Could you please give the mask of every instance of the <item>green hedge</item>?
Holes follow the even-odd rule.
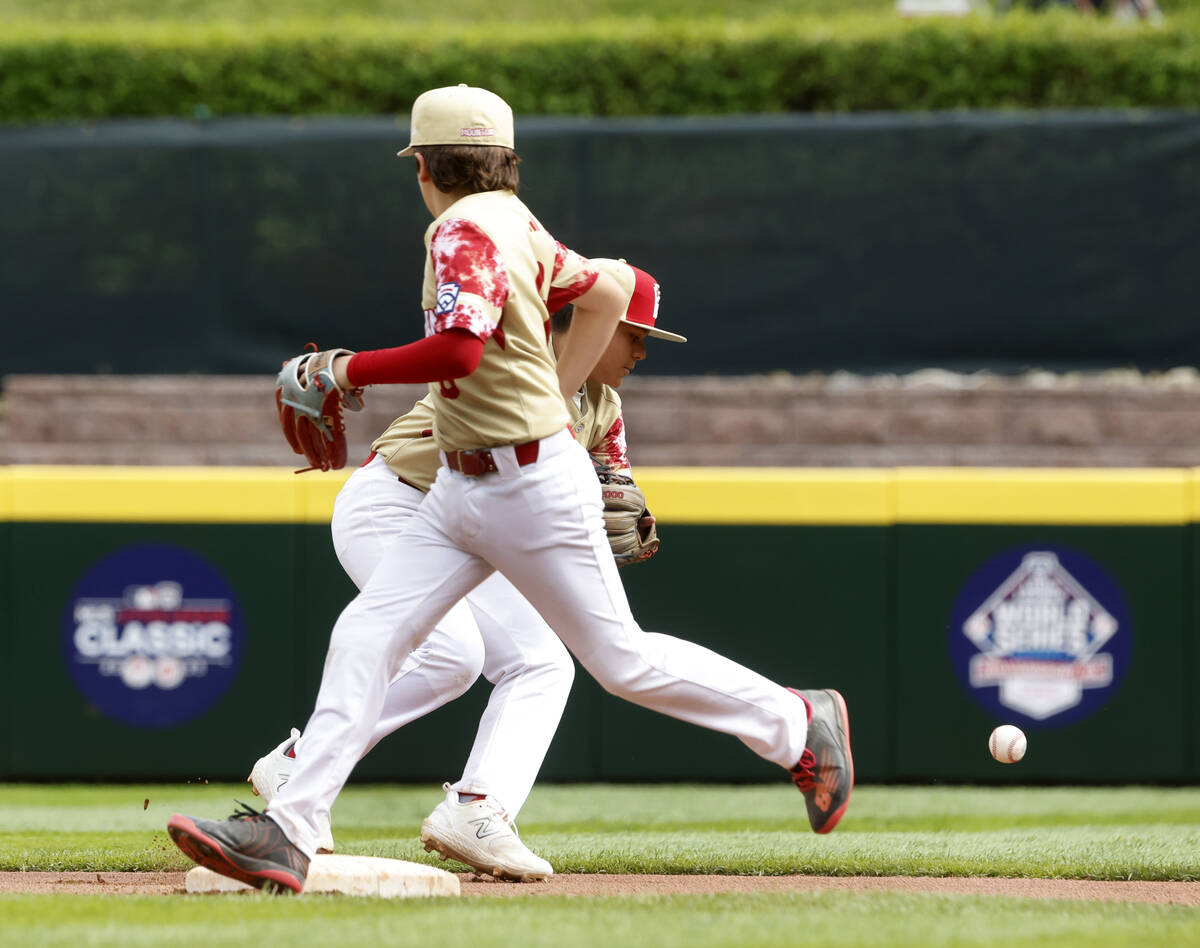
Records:
[[[0,121],[19,122],[119,116],[269,114],[372,114],[405,112],[418,92],[433,86],[461,82],[485,85],[505,96],[520,114],[627,115],[836,110],[916,110],[1023,107],[1183,107],[1200,105],[1200,20],[1188,13],[1158,28],[1056,14],[911,22],[854,13],[825,19],[679,22],[592,21],[566,32],[560,27],[415,27],[375,20],[299,21],[263,25],[143,23],[60,25],[26,21],[7,22],[0,38]]]

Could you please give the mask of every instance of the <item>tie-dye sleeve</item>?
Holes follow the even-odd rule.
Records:
[[[552,313],[579,297],[593,286],[598,276],[598,270],[585,258],[560,243],[556,243],[556,253],[547,305],[548,312]]]
[[[623,417],[618,416],[601,441],[590,450],[590,455],[597,461],[606,465],[616,472],[628,474],[631,468],[628,456]]]
[[[466,330],[486,342],[498,324],[510,289],[508,273],[498,248],[482,229],[470,221],[459,219],[449,219],[441,224],[431,239],[430,252],[436,283],[436,301],[434,309],[426,311],[426,335],[457,328]]]

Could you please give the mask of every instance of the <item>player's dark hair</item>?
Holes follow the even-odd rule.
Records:
[[[443,193],[465,192],[469,194],[497,190],[508,190],[519,193],[519,156],[510,148],[499,146],[467,145],[421,145],[413,148],[414,152],[423,155],[434,184]]]
[[[551,315],[550,320],[552,333],[556,334],[560,334],[569,330],[572,322],[574,308],[572,304],[568,303]]]

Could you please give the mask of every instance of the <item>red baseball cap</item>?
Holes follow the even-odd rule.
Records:
[[[626,312],[619,322],[647,330],[647,336],[674,342],[687,342],[686,337],[657,327],[657,322],[661,296],[660,285],[651,275],[640,269],[630,265],[624,259],[616,260],[593,258],[593,262],[615,278],[628,290],[629,274],[633,275],[633,286]]]

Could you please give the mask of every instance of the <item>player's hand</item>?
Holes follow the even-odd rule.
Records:
[[[604,505],[603,515],[608,541],[618,568],[646,560],[657,554],[660,543],[656,530],[656,520],[648,511],[643,493],[629,476],[617,473],[593,459],[593,463],[600,481]]]
[[[347,456],[343,410],[361,410],[363,406],[362,391],[339,383],[332,363],[353,355],[347,349],[308,352],[285,362],[276,379],[275,394],[276,409],[285,438],[295,453],[304,455],[310,466],[304,470],[319,469],[325,471],[344,468]],[[343,367],[342,378],[346,381]]]

